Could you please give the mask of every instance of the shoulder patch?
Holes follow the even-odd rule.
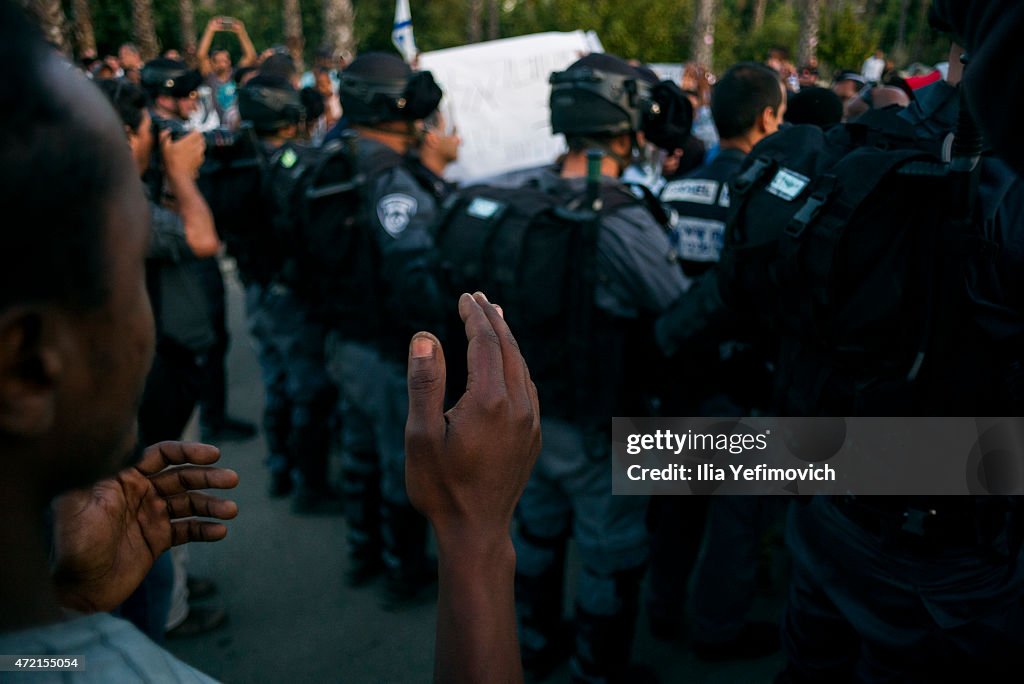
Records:
[[[792,201],[796,199],[808,185],[811,181],[808,177],[786,168],[780,168],[766,189],[769,193],[787,201]]]
[[[377,207],[377,215],[382,226],[389,235],[396,238],[407,228],[412,218],[417,212],[418,204],[415,198],[405,194],[395,193],[386,195],[379,200]]]
[[[294,150],[289,148],[283,152],[280,158],[280,163],[285,169],[289,169],[294,166],[298,159],[297,155]]]
[[[718,193],[719,181],[704,179],[681,179],[667,184],[662,191],[660,198],[662,202],[686,202],[707,205],[714,204]]]

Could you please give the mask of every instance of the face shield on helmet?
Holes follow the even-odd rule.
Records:
[[[551,90],[550,101],[552,132],[573,136],[605,136],[634,133],[640,130],[644,113],[649,111],[654,104],[649,95],[649,85],[635,76],[615,73],[588,67],[578,67],[554,73],[550,77]]]
[[[158,58],[146,63],[141,72],[141,85],[152,98],[162,95],[167,95],[180,99],[189,97],[202,84],[202,77],[198,71],[190,69],[182,62],[163,58]]]
[[[387,79],[366,75],[343,72],[340,77],[339,96],[345,115],[352,123],[370,125],[391,121],[413,122],[425,118],[436,110],[443,94],[429,71],[412,72],[407,78]]]
[[[550,98],[552,132],[568,136],[603,137],[643,132],[648,141],[664,149],[674,149],[682,147],[688,137],[692,121],[692,107],[679,87],[667,81],[651,83],[638,72],[634,74],[622,74],[584,65],[552,74],[550,80],[552,88]]]
[[[250,83],[239,90],[238,99],[239,116],[244,121],[251,122],[258,135],[272,134],[289,125],[301,126],[306,118],[306,108],[302,105],[299,93],[294,90],[257,83]]]

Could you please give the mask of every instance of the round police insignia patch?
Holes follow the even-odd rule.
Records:
[[[415,215],[418,206],[416,198],[403,194],[389,194],[380,199],[377,208],[377,213],[380,223],[389,235],[396,238],[406,229],[411,219]]]

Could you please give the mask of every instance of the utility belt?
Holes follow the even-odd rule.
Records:
[[[1020,546],[1020,514],[1008,506],[992,505],[979,505],[972,499],[933,503],[920,503],[887,497],[875,497],[867,498],[848,495],[829,498],[842,514],[888,547],[934,554],[960,549],[972,549],[987,548],[1015,558]]]

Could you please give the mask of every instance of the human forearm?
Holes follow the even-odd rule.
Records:
[[[239,30],[237,34],[243,52],[242,56],[239,60],[237,66],[242,67],[247,67],[255,65],[259,56],[249,36],[243,25]]]
[[[192,179],[177,175],[168,175],[169,188],[176,200],[176,211],[181,216],[185,231],[186,239],[195,256],[201,258],[215,255],[219,251],[220,245],[211,210]]]
[[[198,61],[200,73],[205,76],[212,72],[212,67],[209,57],[209,52],[215,31],[212,21],[206,28],[200,40],[196,53]]]
[[[439,531],[439,592],[436,645],[435,683],[480,683],[510,684],[523,681],[516,630],[514,591],[515,553],[509,536],[505,533],[492,541],[484,541],[476,534],[446,534]]]

